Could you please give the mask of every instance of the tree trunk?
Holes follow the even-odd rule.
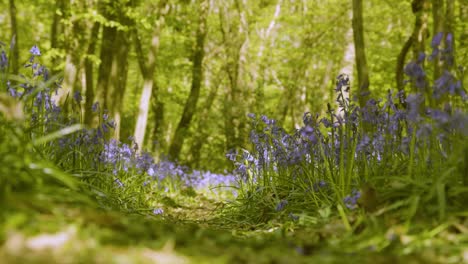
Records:
[[[118,31],[114,45],[114,53],[115,55],[113,59],[110,78],[111,78],[111,89],[109,89],[109,93],[107,95],[107,102],[111,111],[111,116],[113,116],[115,123],[114,134],[114,138],[118,140],[120,139],[121,117],[122,108],[124,95],[125,95],[127,81],[128,71],[128,63],[129,41],[126,31]]]
[[[53,9],[54,13],[53,14],[53,20],[51,26],[51,30],[50,43],[51,49],[58,49],[62,47],[62,43],[59,42],[58,37],[61,34],[63,34],[64,30],[62,23],[60,21],[65,14],[64,13],[65,7],[66,5],[65,0],[56,0],[55,2],[55,6]],[[51,63],[53,66],[51,69],[51,74],[53,75],[57,74],[57,71],[55,67],[59,64],[59,61],[57,57],[53,57]]]
[[[398,91],[402,91],[404,88],[404,71],[403,71],[405,63],[406,56],[410,49],[413,43],[413,36],[410,36],[405,43],[397,58],[396,71],[396,82]]]
[[[413,61],[418,61],[419,55],[425,52],[425,41],[427,34],[427,0],[412,0],[412,11],[415,16],[415,19],[413,31],[410,37],[408,38],[399,54],[397,59],[396,72],[396,81],[398,90],[400,91],[404,89],[404,74],[403,70],[405,65],[406,56],[412,46],[413,48]]]
[[[101,109],[108,109],[107,98],[109,83],[114,52],[112,52],[117,32],[115,27],[108,27],[104,26],[102,32],[100,54],[100,60],[101,62],[99,66],[98,73],[97,83],[96,98],[99,101]]]
[[[139,112],[135,129],[134,134],[135,141],[141,150],[142,150],[144,141],[147,124],[148,117],[150,105],[150,100],[152,96],[153,87],[155,82],[153,75],[156,67],[156,58],[159,47],[160,25],[155,25],[152,38],[151,46],[148,53],[147,62],[142,65],[140,67],[143,77],[143,89],[141,94],[139,108]],[[145,55],[143,53],[140,40],[138,34],[135,29],[136,35],[134,36],[135,40],[135,46],[136,52],[138,57],[143,59]]]
[[[364,107],[369,97],[369,75],[366,58],[365,51],[364,31],[363,29],[362,0],[353,0],[353,15],[352,22],[354,41],[356,65],[358,76],[358,99],[360,107]]]
[[[145,56],[143,52],[137,29],[134,30],[135,47],[141,72],[143,76],[144,81],[142,93],[140,99],[139,112],[134,134],[135,141],[139,147],[140,151],[143,148],[146,131],[151,98],[154,86],[156,81],[153,76],[156,68],[157,55],[160,41],[160,33],[162,25],[164,22],[164,18],[160,16],[167,11],[167,2],[163,1],[160,5],[158,12],[158,20],[154,28],[152,35],[152,39],[146,62],[144,60]]]
[[[84,123],[89,126],[93,126],[93,115],[92,106],[94,102],[94,94],[95,96],[94,87],[94,82],[93,84],[94,76],[93,77],[94,69],[94,64],[90,56],[94,55],[100,27],[99,23],[95,22],[92,27],[88,46],[87,55],[84,62],[85,68],[86,91],[85,100],[86,98],[85,105],[85,119]]]
[[[208,2],[204,1],[200,5],[200,14],[199,23],[196,36],[196,45],[193,56],[192,81],[190,93],[185,105],[180,121],[176,129],[169,151],[169,157],[174,160],[178,159],[180,153],[186,136],[192,119],[195,112],[200,92],[203,70],[202,66],[204,55],[204,44],[207,31],[206,26],[206,20],[208,13]]]
[[[243,69],[242,64],[246,59],[246,49],[248,42],[248,27],[245,13],[241,9],[242,4],[235,0],[234,2],[239,18],[237,22],[232,18],[227,5],[223,6],[221,11],[219,12],[220,28],[223,40],[223,44],[225,48],[226,60],[225,68],[229,83],[225,94],[225,98],[223,106],[225,115],[224,121],[224,125],[226,140],[226,149],[229,150],[241,146],[246,137],[244,136],[246,131],[246,123],[244,111],[244,105],[249,97],[242,91],[241,87],[243,87],[241,78]],[[231,2],[226,3],[231,5]]]
[[[15,44],[11,47],[14,49],[10,52],[12,52],[12,57],[10,58],[11,62],[11,67],[12,71],[11,71],[14,75],[18,74],[19,66],[19,45],[18,38],[17,19],[17,15],[16,17],[17,12],[14,0],[9,0],[10,21],[11,23],[11,41]]]
[[[153,152],[159,153],[166,153],[167,149],[167,142],[164,137],[165,127],[164,119],[165,111],[165,105],[160,99],[160,94],[159,96],[160,91],[159,87],[155,81],[153,88],[154,91],[153,96],[152,108],[154,113],[154,128],[152,134],[152,138],[155,144],[153,144]]]

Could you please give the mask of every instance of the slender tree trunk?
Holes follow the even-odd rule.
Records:
[[[183,111],[182,116],[175,132],[169,151],[169,157],[174,160],[178,159],[180,153],[186,136],[192,119],[195,112],[200,92],[203,70],[202,66],[204,55],[204,44],[207,31],[206,26],[206,21],[208,13],[208,1],[203,1],[200,5],[200,18],[196,36],[196,45],[193,56],[192,81],[191,90]]]
[[[94,76],[94,66],[93,60],[89,57],[95,55],[95,50],[99,32],[100,27],[99,23],[95,22],[92,27],[89,42],[87,53],[87,56],[84,63],[85,67],[85,81],[86,85],[85,106],[85,124],[89,126],[93,126],[93,117],[92,106],[94,102],[94,94],[95,96],[94,87],[94,82],[93,84]]]
[[[11,25],[11,39],[12,43],[14,43],[12,52],[11,65],[12,73],[14,74],[18,74],[19,66],[19,43],[18,39],[17,20],[17,12],[14,0],[9,0],[10,21]]]
[[[369,75],[366,58],[365,51],[364,31],[363,29],[362,0],[353,0],[353,15],[352,22],[354,41],[356,65],[358,76],[358,99],[360,107],[364,107],[369,97]]]
[[[159,153],[159,154],[167,152],[167,142],[164,137],[165,127],[164,119],[165,111],[165,105],[161,99],[159,95],[160,91],[159,87],[155,81],[153,86],[154,94],[153,98],[152,107],[154,115],[154,128],[152,134],[152,138],[155,144],[153,144],[153,152]]]
[[[134,134],[135,141],[141,150],[143,147],[146,131],[149,112],[153,89],[155,85],[154,73],[156,68],[157,55],[159,47],[160,39],[159,41],[161,28],[164,22],[164,17],[160,17],[167,12],[167,1],[162,1],[158,11],[158,19],[153,31],[151,43],[146,62],[144,60],[145,56],[143,52],[137,29],[134,30],[135,49],[136,51],[140,67],[144,81],[142,93],[140,99],[139,112]]]
[[[153,87],[155,82],[153,75],[156,67],[156,58],[159,47],[160,26],[158,25],[154,27],[151,45],[150,49],[147,56],[147,62],[141,68],[144,81],[143,82],[143,89],[141,94],[139,108],[139,112],[135,129],[134,134],[135,141],[141,150],[142,150],[144,141],[147,124],[150,105],[150,100],[152,96]],[[134,35],[137,55],[138,57],[143,58],[144,56],[141,45],[138,35]]]
[[[410,36],[405,43],[397,58],[396,73],[396,82],[398,91],[400,91],[404,90],[404,71],[403,71],[405,63],[406,56],[410,49],[413,43],[413,36]]]
[[[51,49],[58,49],[62,47],[63,45],[59,42],[58,35],[63,34],[64,30],[62,23],[60,22],[61,18],[65,15],[64,13],[66,4],[64,0],[56,0],[55,5],[53,9],[54,13],[53,14],[53,20],[51,25],[51,29],[50,42]],[[52,60],[51,64],[55,66],[56,65],[58,64],[58,58],[54,57]],[[57,70],[55,68],[51,68],[51,72],[53,75],[57,74]]]
[[[407,54],[413,46],[413,61],[417,61],[420,55],[425,52],[425,42],[427,34],[427,0],[412,0],[412,11],[415,17],[414,27],[411,36],[408,38],[399,54],[397,59],[396,72],[396,81],[398,90],[400,91],[404,89],[404,73],[403,71]],[[403,101],[399,103],[405,104]]]
[[[123,104],[123,101],[126,89],[127,80],[128,72],[128,63],[129,41],[126,31],[118,31],[114,45],[114,51],[115,55],[113,59],[111,70],[111,89],[109,89],[109,93],[107,95],[107,101],[113,117],[115,122],[114,138],[118,140],[120,139],[121,120],[121,116]]]
[[[225,93],[224,110],[225,116],[224,121],[225,125],[226,146],[227,150],[242,146],[245,139],[246,127],[246,120],[244,106],[247,102],[248,98],[246,93],[246,89],[242,90],[243,86],[241,78],[243,71],[243,64],[246,60],[248,43],[248,28],[246,14],[241,8],[246,3],[241,3],[237,0],[233,1],[239,17],[238,23],[235,23],[228,6],[232,2],[227,2],[219,13],[220,27],[226,54],[226,61],[225,68],[229,82],[228,88]]]
[[[99,66],[98,73],[97,83],[96,98],[100,103],[101,109],[108,109],[107,97],[108,93],[109,83],[111,73],[112,63],[114,55],[114,52],[112,52],[117,32],[115,27],[108,27],[104,26],[102,32],[100,52],[100,60],[101,62]]]

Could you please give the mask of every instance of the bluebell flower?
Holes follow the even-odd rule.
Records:
[[[38,47],[36,46],[38,45],[34,45],[30,50],[29,52],[34,56],[41,56],[41,53]]]
[[[296,221],[297,221],[299,220],[299,216],[292,214],[294,213],[289,213],[288,215],[290,219],[291,217],[291,220]]]
[[[433,38],[431,44],[432,49],[433,48],[437,48],[440,44],[443,37],[443,33],[441,32],[437,33]]]
[[[419,64],[423,63],[426,57],[426,54],[424,52],[420,52],[418,55],[417,62]]]
[[[74,94],[73,99],[74,97],[75,102],[79,104],[81,103],[82,99],[81,93],[79,91],[75,91]]]
[[[419,107],[420,105],[423,101],[423,97],[419,94],[410,94],[406,99],[406,101],[408,105],[407,115],[407,119],[410,121],[415,122],[419,121],[420,117],[419,112]]]
[[[3,51],[1,52],[0,61],[0,69],[3,69],[7,67],[8,65],[8,59],[6,54],[5,51]]]
[[[350,85],[349,76],[346,74],[340,74],[337,78],[335,91],[338,92],[342,91],[342,90],[344,86],[345,89],[343,91],[348,92],[350,87]]]
[[[154,177],[156,173],[156,172],[153,166],[150,166],[147,171],[147,173],[150,177]]]
[[[304,127],[300,130],[302,136],[314,144],[316,144],[318,142],[317,138],[315,134],[315,129],[312,127],[308,125]]]
[[[123,188],[124,186],[124,184],[117,178],[115,178],[114,182],[116,183],[119,188]],[[114,175],[118,174],[116,173],[118,172],[114,171]]]
[[[236,149],[233,149],[229,150],[226,154],[226,158],[230,160],[231,161],[236,161],[237,154],[237,150]]]
[[[92,108],[92,112],[96,113],[97,112],[99,111],[99,102],[95,102],[94,104],[93,102]]]
[[[153,212],[154,215],[162,215],[164,212],[165,211],[161,208],[156,208],[158,209],[154,209]]]
[[[351,194],[346,196],[343,200],[344,203],[347,208],[352,210],[353,209],[357,208],[357,202],[360,197],[361,197],[361,193],[357,189],[353,189]]]
[[[452,52],[453,44],[453,37],[452,33],[447,33],[446,40],[446,52]]]
[[[286,206],[288,203],[288,201],[286,200],[282,200],[277,204],[276,208],[276,212],[277,210],[278,212],[283,210]]]

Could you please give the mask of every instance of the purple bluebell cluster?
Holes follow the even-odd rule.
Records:
[[[94,128],[87,128],[48,142],[44,148],[49,158],[66,167],[72,164],[74,171],[87,170],[92,170],[101,175],[109,175],[115,188],[126,188],[129,178],[137,174],[143,183],[143,187],[148,186],[151,181],[161,183],[166,179],[173,182],[179,182],[186,187],[191,187],[197,190],[204,190],[215,187],[215,192],[229,188],[234,192],[238,185],[236,177],[228,173],[218,174],[207,171],[192,171],[185,167],[164,159],[156,163],[151,153],[140,151],[132,136],[126,143],[112,139],[111,135],[116,123],[110,118],[106,109],[101,109],[98,101],[92,105],[92,112],[99,117],[99,124]],[[27,108],[25,112],[31,113],[31,118],[30,122],[32,134],[43,135],[54,132],[66,126],[78,123],[81,119],[72,113],[66,114],[56,103],[53,98],[61,87],[60,80],[51,81],[48,69],[36,60],[42,55],[39,47],[35,44],[29,51],[31,56],[24,68],[31,68],[30,79],[23,75],[24,82],[16,84],[7,81],[7,88],[10,95],[21,100],[30,100],[33,104],[25,104]],[[75,107],[80,107],[83,97],[79,91],[75,91],[70,102]],[[1,43],[0,69],[8,68],[8,59]],[[156,209],[154,214],[162,214],[162,209]]]
[[[190,174],[186,174],[182,179],[184,185],[193,187],[198,190],[206,190],[211,188],[216,194],[220,191],[232,191],[235,196],[235,189],[238,188],[238,180],[236,176],[232,174],[227,173],[221,174],[213,173],[209,171],[205,171],[193,170]]]
[[[284,210],[288,203],[288,201],[283,199],[284,200],[280,200],[276,206],[276,211],[278,212]]]
[[[357,208],[357,204],[358,200],[361,196],[361,192],[359,190],[355,189],[353,189],[351,193],[352,194],[347,195],[343,200],[344,203],[347,208],[352,210],[353,209]]]
[[[411,84],[413,93],[406,95],[404,90],[395,93],[389,90],[385,100],[370,99],[365,106],[361,108],[344,96],[342,92],[350,92],[349,78],[345,75],[338,76],[336,85],[338,112],[329,104],[326,116],[321,118],[319,114],[305,113],[303,119],[303,126],[290,133],[281,128],[275,120],[263,115],[259,118],[254,114],[247,115],[251,121],[250,141],[252,145],[251,150],[230,150],[226,156],[236,167],[235,173],[243,180],[254,185],[267,186],[272,182],[281,182],[283,187],[295,189],[299,186],[307,191],[320,189],[318,183],[333,185],[336,193],[352,193],[345,198],[344,203],[350,209],[355,208],[359,192],[352,189],[365,179],[359,175],[369,175],[369,164],[376,168],[388,166],[387,163],[395,160],[408,166],[410,157],[418,162],[427,164],[432,160],[447,159],[450,152],[454,149],[453,142],[466,142],[468,118],[465,108],[468,97],[460,79],[452,71],[446,70],[430,86],[428,77],[423,67],[426,54],[420,54],[419,58],[405,66],[405,72],[408,78],[406,84]],[[441,59],[450,63],[452,36],[448,34],[438,34],[432,44],[433,50],[432,59],[439,55]],[[446,48],[442,50],[438,48],[444,39]],[[431,167],[425,167],[427,173],[431,173]],[[454,109],[454,104],[462,108]],[[276,209],[284,207],[279,205]]]

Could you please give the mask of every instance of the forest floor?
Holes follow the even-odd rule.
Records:
[[[403,227],[395,225],[385,229],[382,219],[369,215],[372,221],[366,220],[366,227],[360,224],[350,232],[346,231],[340,219],[331,217],[324,221],[309,219],[309,223],[270,221],[264,224],[252,224],[229,221],[229,215],[225,214],[223,208],[228,204],[224,201],[206,198],[202,193],[192,197],[184,196],[165,197],[163,207],[165,212],[159,215],[143,210],[137,214],[103,210],[87,203],[79,204],[62,201],[40,201],[45,197],[31,197],[27,199],[15,199],[16,207],[23,208],[10,216],[4,226],[5,242],[0,249],[0,263],[374,263],[453,263],[468,262],[467,231],[462,216],[428,231],[424,227],[420,233],[407,234],[397,231]],[[369,226],[370,221],[374,223],[374,227]],[[386,243],[382,251],[382,243]]]

